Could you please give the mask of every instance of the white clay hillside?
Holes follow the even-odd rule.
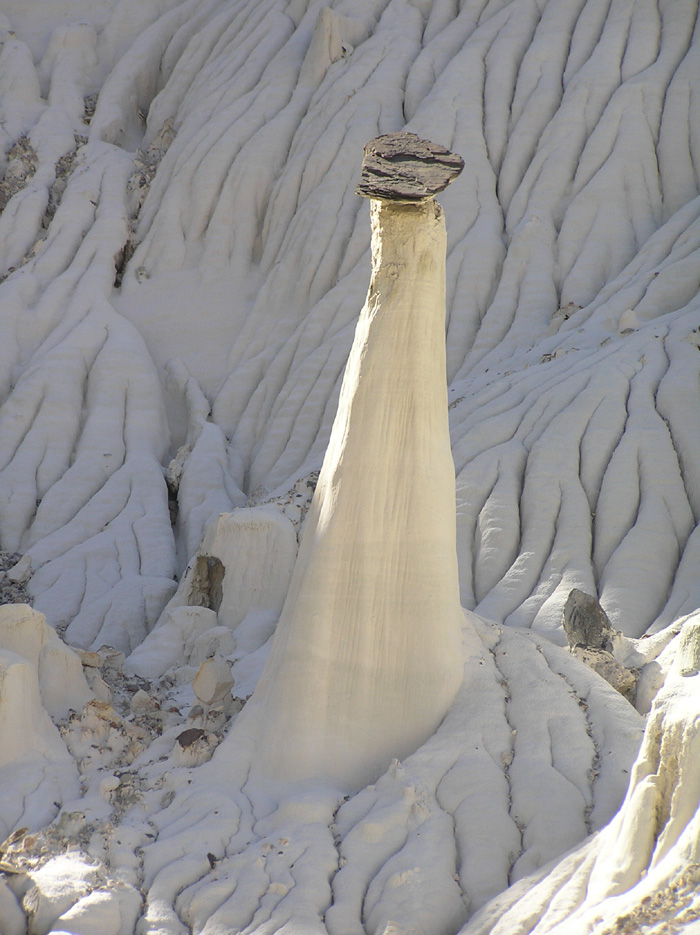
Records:
[[[700,68],[696,0],[0,0],[0,933],[15,935],[698,935],[700,918]]]

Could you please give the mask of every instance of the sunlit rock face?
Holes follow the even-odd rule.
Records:
[[[2,766],[0,834],[56,821],[11,848],[15,870],[55,855],[24,896],[15,874],[0,879],[0,926],[22,935],[58,892],[79,900],[52,927],[101,934],[301,931],[332,935],[399,931],[454,935],[466,917],[515,884],[475,925],[511,933],[559,927],[561,935],[656,925],[647,909],[688,919],[698,838],[695,674],[675,672],[684,617],[700,607],[700,446],[698,280],[700,265],[698,0],[275,0],[11,0],[0,20],[0,547],[22,558],[1,591],[29,601],[81,654],[96,700],[73,722],[63,745],[44,712],[69,699],[54,652],[36,667],[28,631],[2,653]],[[240,703],[252,693],[283,598],[279,563],[270,605],[252,593],[271,554],[237,508],[277,503],[298,531],[330,438],[343,373],[370,276],[368,206],[354,194],[365,142],[406,129],[461,153],[466,169],[440,198],[450,222],[446,275],[448,400],[457,494],[457,545],[462,603],[482,619],[468,638],[464,684],[433,736],[344,803],[317,782],[305,803],[281,783],[276,812],[249,771],[249,749],[225,716],[196,709],[192,680],[210,650],[227,658]],[[652,715],[623,820],[605,835],[606,858],[571,849],[611,820],[624,800],[644,719],[620,694],[563,648],[562,611],[573,588],[596,598],[610,620],[621,665],[641,670],[635,705]],[[150,687],[93,666],[105,646],[132,656]],[[241,533],[236,561],[201,553],[205,530],[229,528]],[[79,896],[96,863],[106,887]],[[161,735],[146,749],[136,714]],[[631,866],[628,830],[637,825],[642,843]],[[292,557],[297,544],[287,529],[283,554]],[[631,888],[606,896],[606,879]],[[651,861],[647,831],[659,817]],[[535,873],[545,887],[526,900]],[[226,734],[209,761],[212,736]]]
[[[404,757],[428,737],[441,721],[460,684],[462,672],[460,637],[463,614],[460,606],[456,550],[454,470],[449,443],[445,365],[445,227],[442,208],[431,198],[415,206],[375,200],[371,203],[373,274],[348,362],[330,442],[303,537],[297,563],[268,663],[246,715],[260,719],[257,760],[267,774],[292,778],[326,776],[353,787],[375,778],[393,757]]]
[[[76,767],[51,719],[65,716],[71,707],[79,709],[92,698],[78,659],[46,623],[43,616],[25,605],[12,604],[0,606],[0,790],[0,842],[19,826],[35,830],[54,819],[63,802],[77,794],[78,787]],[[3,902],[0,894],[0,924],[3,920]]]
[[[700,916],[700,736],[699,647],[700,622],[694,613],[683,623],[674,660],[665,684],[653,703],[641,748],[630,775],[629,789],[618,813],[602,831],[558,862],[527,878],[490,903],[461,930],[459,935],[508,935],[514,931],[527,935],[606,935],[610,933],[664,932],[670,923],[673,931],[692,932]]]

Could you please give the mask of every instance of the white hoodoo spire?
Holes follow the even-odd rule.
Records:
[[[371,200],[373,274],[346,369],[335,422],[305,530],[291,585],[264,672],[242,719],[254,718],[258,767],[275,778],[326,777],[352,788],[375,779],[394,757],[402,758],[416,749],[438,726],[457,692],[462,676],[461,628],[464,620],[459,598],[456,540],[454,469],[449,439],[445,363],[445,228],[442,208],[430,196],[447,182],[420,198],[387,200],[385,179],[382,197]]]

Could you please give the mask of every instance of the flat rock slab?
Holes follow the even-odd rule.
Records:
[[[462,158],[443,147],[409,132],[398,132],[379,136],[365,145],[361,176],[356,191],[360,196],[398,202],[418,202],[432,197],[447,187],[461,172],[464,166]]]

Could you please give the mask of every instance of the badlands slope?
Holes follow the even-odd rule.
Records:
[[[186,0],[0,0],[0,204],[0,545],[12,567],[4,592],[32,602],[0,613],[0,837],[25,828],[0,854],[1,935],[229,935],[233,932],[356,935],[697,931],[698,825],[700,474],[700,69],[697,0]],[[371,269],[369,209],[355,193],[364,144],[378,134],[408,129],[462,155],[466,169],[439,198],[447,217],[446,348],[461,603],[467,612],[463,686],[435,734],[366,787],[339,790],[332,781],[255,780],[252,749],[235,725],[267,657],[338,403],[340,386]],[[572,588],[597,595],[618,633],[618,661],[641,671],[636,708],[566,650],[561,611]],[[397,478],[391,494],[406,504],[423,493]],[[383,473],[367,467],[367,504]]]

